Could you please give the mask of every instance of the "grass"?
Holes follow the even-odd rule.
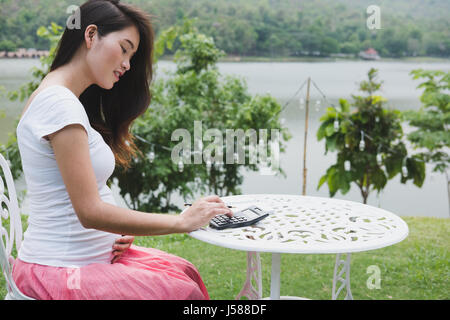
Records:
[[[409,236],[402,242],[382,249],[352,254],[351,269],[351,288],[354,299],[363,300],[416,300],[420,299],[431,300],[446,300],[450,298],[450,257],[449,253],[450,235],[450,219],[417,217],[403,217],[410,229]],[[212,299],[217,300],[234,299],[241,289],[246,277],[246,253],[207,244],[183,234],[154,237],[135,237],[135,245],[157,248],[184,258],[190,261],[198,268]],[[335,254],[315,255],[281,254],[281,295],[306,297],[319,300],[331,300],[332,281],[335,259]],[[268,297],[270,293],[271,254],[261,253],[263,285],[263,296]],[[369,289],[366,283],[371,274],[367,273],[367,268],[375,264],[380,270],[380,289]],[[0,297],[5,296],[6,291],[3,277],[0,281]],[[339,298],[343,298],[343,292]]]

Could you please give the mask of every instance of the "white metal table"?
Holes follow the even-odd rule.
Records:
[[[351,253],[377,249],[392,245],[401,241],[407,237],[409,231],[406,223],[400,218],[394,214],[382,209],[351,201],[307,196],[272,194],[256,194],[221,197],[226,204],[235,206],[234,211],[242,210],[253,204],[272,213],[267,217],[253,226],[233,229],[217,230],[207,227],[191,232],[190,237],[212,244],[232,249],[247,251],[247,278],[241,291],[236,298],[246,297],[250,299],[262,299],[262,286],[260,252],[272,252],[272,263],[270,299],[296,299],[297,297],[280,297],[281,253],[300,254],[336,254],[336,261],[334,271],[332,293],[332,300],[337,299],[342,290],[346,289],[345,299],[353,299],[350,286],[350,267]]]

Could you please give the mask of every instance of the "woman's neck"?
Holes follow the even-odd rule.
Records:
[[[74,59],[74,61],[66,64],[47,74],[41,83],[54,84],[58,84],[66,87],[70,90],[79,98],[82,93],[91,85],[94,83],[90,74],[87,67],[80,62],[76,62],[82,60]]]

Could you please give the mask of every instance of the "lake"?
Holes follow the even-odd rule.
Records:
[[[283,194],[302,194],[303,150],[305,111],[299,108],[299,95],[294,95],[307,78],[311,77],[318,88],[311,86],[311,103],[307,147],[307,165],[308,172],[306,190],[306,195],[329,197],[326,184],[317,190],[318,181],[328,167],[334,163],[337,154],[330,153],[324,156],[324,141],[317,142],[316,135],[319,124],[319,119],[329,104],[336,104],[339,98],[351,99],[351,94],[358,94],[358,83],[366,78],[368,70],[372,67],[379,69],[379,78],[384,81],[380,94],[388,99],[387,107],[403,110],[420,108],[419,98],[422,91],[416,88],[420,81],[415,80],[409,75],[410,71],[418,68],[450,71],[450,62],[373,61],[327,61],[325,62],[227,62],[217,63],[221,74],[236,75],[246,80],[249,92],[254,95],[269,93],[279,101],[281,105],[287,104],[281,115],[293,137],[287,143],[286,152],[280,155],[280,165],[286,174],[286,178],[261,174],[257,172],[245,172],[241,189],[244,194],[266,193]],[[447,182],[444,174],[431,173],[431,166],[427,166],[427,175],[423,186],[419,188],[411,183],[400,184],[400,175],[389,181],[385,189],[379,196],[374,192],[369,196],[368,204],[385,209],[401,216],[449,217],[449,207],[447,193]],[[30,68],[39,65],[39,61],[31,59],[0,59],[0,86],[4,86],[8,90],[16,89],[23,83],[30,79]],[[6,118],[0,119],[0,144],[7,140],[7,133],[15,130],[14,119],[20,115],[25,102],[9,102],[4,96],[0,101],[0,110],[5,110]],[[358,187],[354,185],[346,195],[337,193],[334,198],[363,202]],[[158,72],[163,76],[164,70],[173,70],[175,66],[171,61],[159,61]],[[116,188],[112,188],[119,206],[125,206]],[[181,208],[184,199],[174,196],[172,201]],[[19,189],[24,187],[24,180],[16,182]],[[320,98],[320,109],[316,112],[315,105]],[[326,100],[322,99],[320,91],[326,96]],[[302,90],[303,96],[307,90]]]

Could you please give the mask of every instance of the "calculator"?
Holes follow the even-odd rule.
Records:
[[[220,230],[230,228],[237,228],[252,225],[268,216],[269,213],[256,206],[251,206],[243,210],[237,212],[231,217],[224,214],[218,215],[211,220],[209,225],[212,228]]]

